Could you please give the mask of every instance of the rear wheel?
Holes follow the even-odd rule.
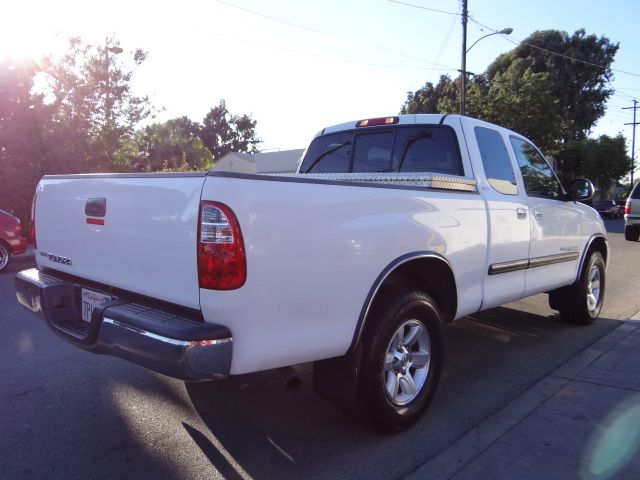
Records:
[[[560,301],[558,306],[560,315],[563,320],[571,323],[587,325],[591,323],[598,317],[602,307],[605,290],[605,262],[600,252],[594,251],[589,257],[584,267],[579,279],[574,285],[567,287],[557,294]]]
[[[442,369],[443,359],[443,328],[437,306],[431,297],[422,292],[411,289],[394,289],[386,292],[377,300],[367,321],[367,326],[362,339],[364,348],[361,373],[359,378],[355,405],[352,412],[362,421],[386,432],[397,432],[405,429],[415,422],[425,410],[434,395]]]
[[[8,246],[3,243],[0,242],[0,272],[4,270],[9,266],[11,259],[11,253],[8,247]]]
[[[634,226],[626,225],[625,228],[625,239],[629,241],[637,241],[640,237],[640,228]]]

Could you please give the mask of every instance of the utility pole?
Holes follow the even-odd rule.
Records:
[[[631,168],[631,176],[630,174],[631,187],[633,187],[634,178],[635,162],[635,139],[636,127],[639,123],[636,120],[636,112],[638,108],[638,102],[635,98],[633,101],[633,107],[623,107],[623,109],[633,109],[633,123],[625,123],[625,125],[633,125],[632,142],[632,150],[631,159],[632,163]]]
[[[467,32],[468,10],[467,0],[462,0],[462,30],[463,34],[462,41],[462,50],[461,73],[461,81],[460,104],[460,114],[465,116],[466,110],[465,100],[466,86],[466,77],[467,73],[466,68],[466,58],[467,50],[466,46],[467,42]]]

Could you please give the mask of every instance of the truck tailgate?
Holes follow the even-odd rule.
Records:
[[[197,227],[200,196],[206,174],[181,174],[138,174],[47,176],[40,183],[37,190],[35,209],[37,245],[36,259],[39,265],[115,287],[192,308],[200,308],[197,266]]]

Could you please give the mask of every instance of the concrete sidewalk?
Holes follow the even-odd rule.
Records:
[[[487,479],[545,479],[640,479],[640,311],[635,316],[544,378],[514,401],[486,420],[440,454],[421,466],[406,478],[412,479],[452,479],[456,480]]]

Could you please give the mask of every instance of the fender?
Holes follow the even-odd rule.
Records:
[[[605,259],[605,264],[608,268],[609,248],[607,238],[602,233],[598,233],[591,236],[587,242],[582,252],[576,277],[575,281],[578,281],[584,265],[587,259],[586,256],[590,249],[593,243],[597,239],[603,239],[606,248]]]
[[[358,346],[365,326],[365,322],[374,300],[380,288],[388,277],[400,266],[414,260],[428,258],[435,259],[444,263],[451,272],[453,272],[453,268],[447,259],[438,253],[430,251],[419,251],[405,254],[399,257],[388,264],[378,276],[370,289],[363,306],[357,322],[352,341],[347,353],[353,352]]]

